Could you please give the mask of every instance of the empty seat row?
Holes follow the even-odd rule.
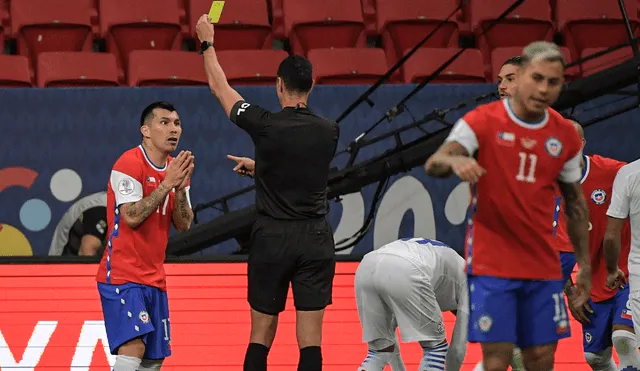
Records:
[[[123,81],[114,55],[106,53],[76,52],[43,52],[38,57],[35,71],[37,87],[102,86],[119,86]],[[180,51],[133,51],[129,56],[127,75],[128,86],[206,85],[207,81],[204,73],[202,56],[194,52]],[[308,55],[314,67],[314,76],[317,84],[373,84],[387,73],[388,67],[383,49],[366,48],[362,49],[313,49]],[[231,84],[236,85],[261,85],[274,83],[278,66],[287,53],[283,51],[269,50],[218,51],[218,58]],[[494,80],[505,60],[519,53],[519,48],[494,49],[492,56],[492,68],[489,80],[485,74],[481,52],[477,49],[466,49],[434,79],[433,83],[481,83]],[[424,48],[415,53],[401,68],[401,79],[393,82],[417,83],[433,73],[461,50],[457,48]],[[33,74],[26,56],[0,56],[0,87],[33,87]],[[584,65],[567,70],[568,79],[590,74],[624,61],[632,56],[631,48],[626,48],[585,63]],[[591,55],[601,49],[593,49],[586,51]]]
[[[41,51],[90,51],[93,36],[107,39],[107,51],[124,56],[117,60],[120,65],[131,50],[144,49],[164,50],[180,48],[183,36],[183,25],[180,19],[180,0],[100,0],[96,9],[94,0],[12,0],[10,6],[11,36],[18,40],[18,54],[33,57]],[[574,59],[586,48],[606,47],[625,41],[627,36],[617,2],[597,0],[526,0],[489,31],[487,27],[514,4],[514,0],[472,0],[462,13],[468,21],[468,31],[474,34],[484,55],[489,55],[491,50],[498,47],[522,46],[536,40],[551,40],[556,30],[563,34],[568,48]],[[272,10],[281,5],[284,36],[289,38],[292,52],[306,55],[310,49],[327,48],[363,47],[366,43],[365,20],[362,1],[373,4],[373,0],[274,0],[270,2]],[[460,30],[464,30],[459,16],[449,17],[459,6],[459,0],[375,0],[377,30],[380,35],[390,63],[399,59],[405,50],[414,46],[426,35],[433,32],[433,36],[425,43],[425,47],[457,47]],[[273,36],[266,0],[227,0],[217,31],[217,49],[270,49]],[[208,11],[211,0],[189,0],[184,3],[188,10],[189,35],[195,37],[194,25],[199,16]],[[625,1],[634,32],[639,28],[638,1]]]

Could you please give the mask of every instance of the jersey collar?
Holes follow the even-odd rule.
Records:
[[[581,184],[585,181],[589,174],[590,170],[590,157],[586,155],[583,155],[583,159],[585,163],[585,165],[583,169],[582,170],[582,176],[580,182]]]
[[[502,101],[508,115],[513,122],[522,127],[529,129],[539,129],[545,126],[549,119],[549,113],[547,109],[545,109],[545,113],[543,119],[538,122],[527,122],[521,119],[516,115],[511,106],[509,98],[503,98]]]
[[[150,159],[147,154],[143,146],[141,145],[139,145],[140,150],[141,150],[146,161],[152,168],[158,171],[164,171],[166,168],[167,167],[167,163],[163,164],[165,165],[161,167],[156,166]]]

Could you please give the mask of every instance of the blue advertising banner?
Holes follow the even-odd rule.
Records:
[[[166,100],[174,103],[182,120],[184,130],[179,149],[190,149],[196,156],[196,170],[192,180],[191,198],[194,205],[206,202],[251,184],[251,180],[237,176],[232,172],[233,164],[225,158],[227,154],[253,156],[253,146],[249,136],[227,119],[215,99],[205,87],[180,87],[173,88],[39,89],[0,89],[2,116],[0,136],[0,255],[47,255],[56,226],[63,214],[82,197],[105,190],[112,165],[122,153],[140,143],[139,116],[145,106],[155,100]],[[410,172],[393,177],[382,199],[366,237],[354,248],[341,252],[361,254],[399,237],[418,235],[443,240],[459,250],[463,247],[464,219],[469,189],[457,179],[437,180],[428,178],[420,167]],[[636,110],[587,128],[587,153],[596,153],[626,161],[636,160],[640,155],[636,140],[640,135],[640,127],[633,122],[640,118]],[[410,123],[437,108],[447,108],[496,88],[492,85],[433,85],[425,88],[407,104],[407,110],[391,122],[384,121],[368,137],[374,136]],[[341,123],[340,151],[374,123],[414,87],[407,85],[386,85],[378,89],[371,98],[375,107],[363,104]],[[369,211],[375,189],[372,185],[355,194],[346,195],[339,201],[332,201],[330,217],[337,241],[350,237],[360,228]],[[363,86],[318,86],[311,95],[310,108],[317,113],[330,118],[337,118],[367,87]],[[627,104],[618,97],[604,97],[576,108],[577,119],[587,120]],[[237,89],[247,101],[274,110],[279,108],[274,87],[243,87]],[[395,145],[391,139],[363,149],[358,156],[357,162],[376,156]],[[236,241],[228,241],[200,252],[195,255],[230,254],[238,248]],[[230,205],[231,210],[250,205],[254,196],[252,192],[233,200]],[[198,216],[204,223],[222,213],[216,210],[206,210]],[[417,128],[401,136],[406,142],[425,134]],[[422,126],[427,131],[443,128],[442,123],[429,123]],[[451,112],[446,119],[453,123],[465,110]],[[335,166],[342,168],[349,155],[336,157]]]

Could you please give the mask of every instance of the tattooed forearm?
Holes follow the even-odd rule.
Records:
[[[614,273],[617,271],[619,262],[622,244],[622,234],[626,221],[625,219],[619,219],[611,217],[608,217],[608,222],[603,242],[604,258],[608,273]]]
[[[567,230],[571,241],[574,247],[574,250],[578,264],[582,268],[590,268],[589,247],[589,235],[588,226],[589,222],[588,207],[580,183],[559,183],[560,188],[565,202],[565,211],[567,223]]]
[[[187,199],[185,190],[181,190],[176,192],[175,207],[173,214],[173,222],[175,227],[179,232],[183,232],[189,229],[193,219],[193,212],[189,206]]]
[[[456,142],[448,142],[443,144],[437,152],[429,158],[425,164],[425,170],[429,176],[441,178],[445,178],[451,176],[453,172],[451,164],[451,158],[459,156],[467,156],[469,155],[467,151],[463,146]]]
[[[162,183],[148,196],[139,201],[124,205],[123,216],[125,221],[130,228],[135,228],[140,224],[159,207],[170,191],[170,187],[163,183]]]

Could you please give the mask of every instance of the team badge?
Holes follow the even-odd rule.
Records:
[[[145,324],[149,323],[150,319],[148,313],[145,311],[141,311],[139,314],[139,318],[141,322]]]
[[[603,204],[606,200],[606,192],[602,189],[597,189],[593,191],[591,195],[591,199],[595,204],[599,205]]]
[[[492,320],[490,316],[485,315],[481,317],[480,317],[478,321],[478,323],[479,327],[482,332],[489,332],[491,328],[492,324]]]
[[[118,184],[118,192],[123,195],[129,195],[134,192],[134,187],[133,182],[129,179],[126,178],[121,180]]]
[[[585,341],[589,344],[591,343],[593,339],[591,334],[587,332],[585,334]]]
[[[545,144],[545,148],[548,153],[553,157],[559,157],[562,152],[563,146],[559,139],[558,139],[554,137],[551,137],[546,140]]]

